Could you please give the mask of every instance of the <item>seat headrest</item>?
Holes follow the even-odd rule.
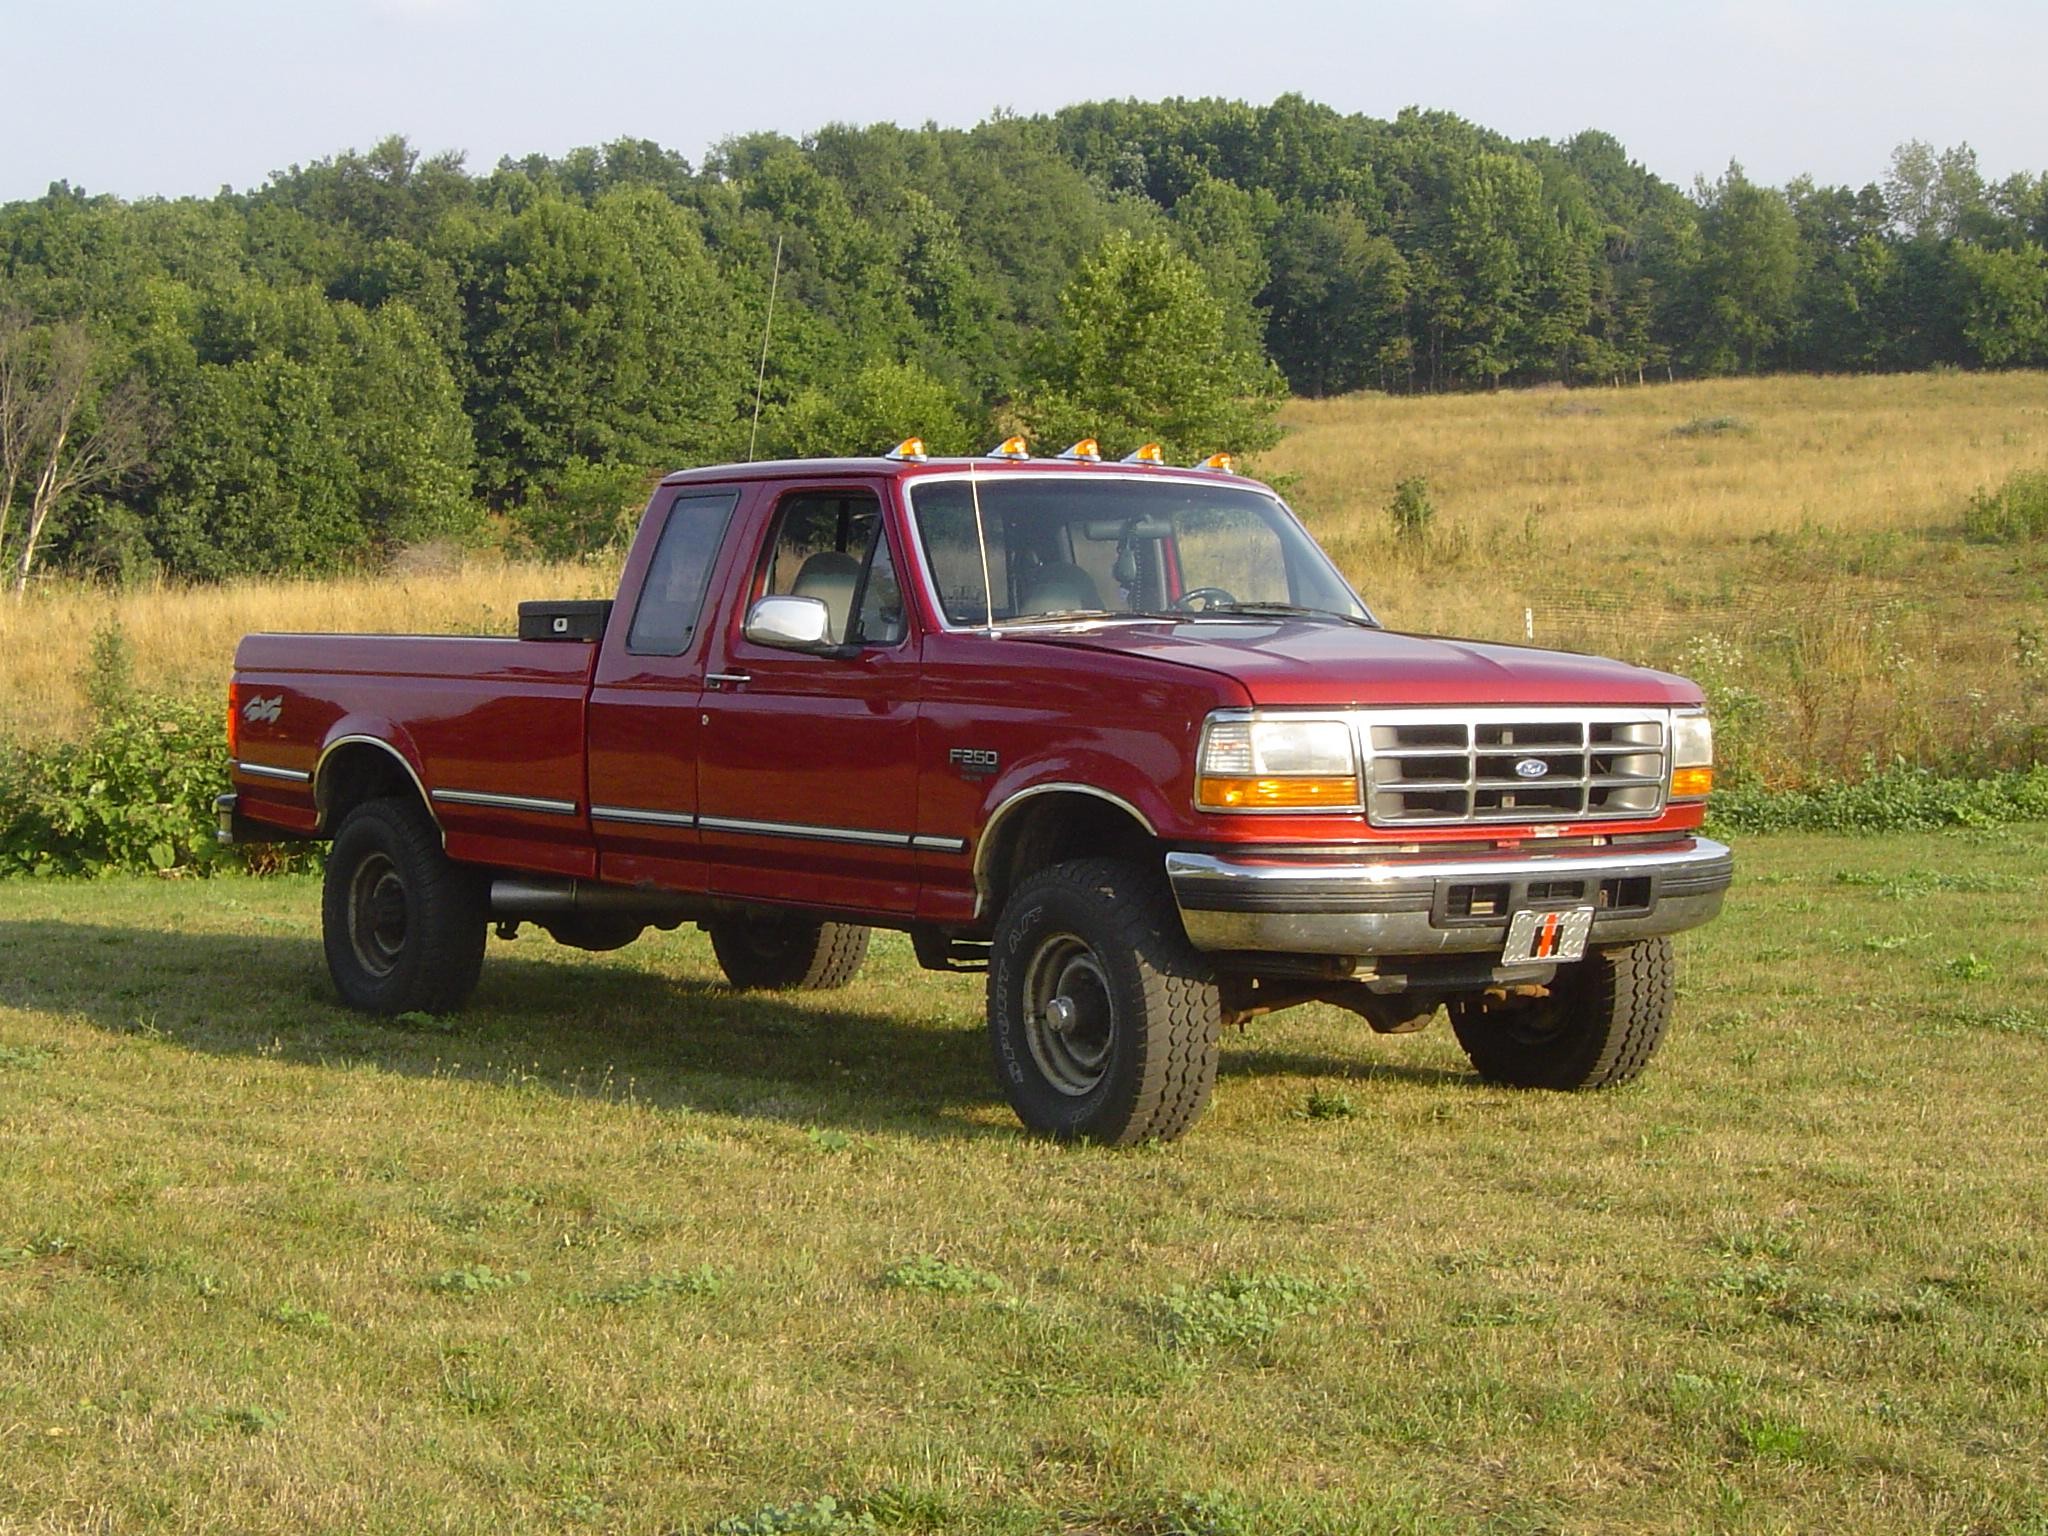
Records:
[[[1095,610],[1103,607],[1099,590],[1092,576],[1079,566],[1069,563],[1051,563],[1031,572],[1024,582],[1019,601],[1020,612],[1041,614],[1075,610]]]
[[[836,551],[822,551],[807,557],[790,589],[792,595],[816,598],[825,602],[830,615],[828,637],[834,644],[843,642],[848,630],[852,598],[860,577],[861,561],[853,555]]]

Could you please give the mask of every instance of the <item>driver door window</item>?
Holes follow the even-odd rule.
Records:
[[[882,526],[881,504],[872,493],[859,491],[803,492],[784,500],[765,560],[758,594],[813,597],[825,603],[829,614],[828,635],[834,644],[894,646],[905,638],[903,603]]]

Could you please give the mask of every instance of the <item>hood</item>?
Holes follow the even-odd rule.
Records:
[[[1290,621],[1209,621],[1182,623],[1128,623],[1012,633],[1007,639],[1183,665],[1234,678],[1259,706],[1314,706],[1543,705],[1689,706],[1701,702],[1701,690],[1685,678],[1608,659],[1513,645],[1431,637],[1333,623]]]

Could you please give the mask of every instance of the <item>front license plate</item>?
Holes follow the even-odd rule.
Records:
[[[1522,910],[1512,917],[1502,963],[1513,964],[1540,961],[1575,962],[1583,957],[1595,909],[1589,906],[1552,911]]]

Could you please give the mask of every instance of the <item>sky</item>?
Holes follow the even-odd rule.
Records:
[[[1753,179],[1779,185],[1799,173],[1855,187],[1882,178],[1893,147],[1909,139],[1974,146],[1987,176],[2048,170],[2048,4],[2036,0],[1462,0],[1048,1],[1017,8],[880,0],[858,7],[803,0],[709,5],[690,0],[0,0],[0,201],[40,195],[53,179],[130,198],[252,188],[276,171],[403,133],[422,152],[465,151],[471,171],[487,171],[502,155],[551,154],[625,137],[652,139],[696,162],[723,136],[769,128],[798,136],[830,122],[971,125],[999,107],[1027,115],[1094,98],[1217,96],[1262,103],[1292,91],[1341,110],[1389,118],[1408,104],[1450,110],[1518,139],[1604,128],[1653,171],[1684,187],[1739,160]]]

